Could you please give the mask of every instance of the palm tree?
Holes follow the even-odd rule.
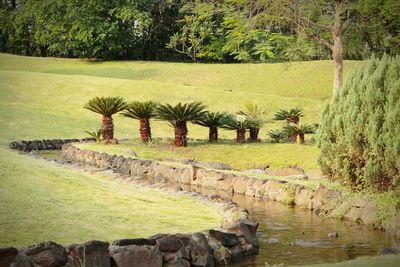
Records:
[[[283,132],[287,134],[289,136],[295,136],[295,140],[297,140],[297,142],[303,144],[305,140],[304,135],[306,134],[310,134],[315,133],[315,130],[313,126],[305,124],[303,125],[296,124],[292,123],[289,123],[283,126]]]
[[[126,109],[122,112],[122,116],[138,120],[140,125],[139,131],[141,139],[143,143],[148,143],[151,138],[151,134],[150,119],[156,116],[154,112],[156,105],[154,102],[150,101],[144,102],[134,101],[128,105]]]
[[[209,142],[217,142],[218,140],[218,128],[222,126],[226,117],[226,113],[224,112],[206,112],[204,116],[198,120],[194,121],[193,123],[209,128]]]
[[[177,105],[173,106],[169,104],[161,104],[155,108],[155,114],[158,119],[168,121],[174,129],[175,137],[173,145],[177,147],[187,146],[187,132],[188,134],[187,126],[187,122],[191,120],[191,122],[200,120],[206,114],[205,107],[201,102],[192,102],[190,103],[184,103],[186,104],[178,103]]]
[[[94,112],[102,115],[102,125],[101,127],[103,143],[109,144],[110,143],[114,143],[118,142],[114,138],[114,126],[112,116],[113,115],[125,109],[126,107],[126,102],[120,97],[94,97],[85,104],[83,107]]]
[[[250,135],[250,142],[257,142],[259,141],[258,137],[259,131],[262,126],[264,122],[261,118],[262,115],[266,112],[262,110],[258,105],[251,102],[250,102],[246,104],[245,105],[245,111],[240,111],[239,114],[248,116],[248,117],[254,121],[254,127],[253,127],[249,129]]]
[[[304,116],[301,108],[296,107],[289,110],[284,110],[282,109],[275,113],[273,120],[284,120],[289,124],[299,124],[300,118]],[[293,135],[288,135],[288,138],[290,142],[295,142],[297,137],[297,135]]]
[[[252,120],[247,116],[245,115],[239,114],[237,115],[231,115],[227,116],[224,123],[221,127],[230,130],[236,130],[236,143],[240,144],[245,142],[245,134],[247,129],[254,128],[256,122]]]

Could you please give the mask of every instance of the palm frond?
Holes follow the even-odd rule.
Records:
[[[220,127],[222,128],[230,130],[250,129],[251,128],[258,128],[260,122],[245,115],[241,114],[236,115],[230,114],[231,115],[227,115],[223,121],[223,125]]]
[[[100,142],[101,141],[102,129],[95,129],[91,131],[89,131],[85,130],[86,133],[90,135],[88,136],[90,136],[96,139],[96,142]]]
[[[92,111],[96,113],[98,113],[104,116],[110,116],[123,110],[126,108],[126,102],[120,97],[94,97],[85,104],[84,107],[85,108]]]
[[[265,111],[261,109],[258,105],[252,102],[249,102],[245,104],[245,111],[240,111],[239,114],[246,115],[253,119],[261,119],[261,117],[264,113],[265,115]]]
[[[224,120],[227,115],[227,113],[225,112],[206,112],[203,117],[197,120],[193,121],[193,123],[201,126],[208,127],[220,127],[224,124]]]
[[[300,125],[292,123],[291,123],[284,125],[282,130],[285,134],[290,135],[308,134],[312,134],[315,133],[315,130],[313,126],[311,125],[306,124]]]
[[[280,130],[270,130],[268,133],[268,135],[273,142],[278,143],[286,137],[287,137],[287,136],[284,131]]]
[[[301,117],[305,116],[304,115],[302,109],[296,107],[289,110],[286,110],[282,109],[275,113],[273,120],[288,120],[292,118],[297,118],[297,120]]]
[[[155,117],[155,109],[156,105],[153,101],[149,101],[143,102],[135,101],[131,103],[127,106],[127,107],[121,114],[122,116],[130,118],[139,120],[142,119],[150,119],[154,117]]]
[[[178,121],[193,121],[200,120],[206,113],[205,108],[207,107],[200,102],[192,102],[190,103],[184,103],[186,104],[178,103],[177,105],[173,106],[169,104],[164,104],[158,105],[155,109],[155,114],[158,119],[167,121],[174,125]]]

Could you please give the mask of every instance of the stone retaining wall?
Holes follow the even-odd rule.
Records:
[[[119,156],[79,149],[71,144],[67,144],[62,147],[62,155],[68,160],[102,168],[110,168],[119,173],[127,175],[136,180],[146,180],[153,183],[172,183],[185,186],[185,190],[191,190],[196,191],[196,188],[210,189],[222,196],[233,194],[239,194],[266,200],[272,200],[309,209],[322,216],[331,217],[354,221],[376,228],[383,229],[396,238],[400,240],[400,213],[398,209],[397,214],[390,225],[382,225],[378,219],[379,213],[377,205],[372,201],[367,199],[345,196],[334,190],[328,189],[321,185],[316,190],[284,181],[269,179],[264,180],[203,168],[193,165],[170,165],[155,161],[126,158]]]
[[[25,152],[35,151],[46,150],[60,150],[62,146],[63,145],[68,143],[77,142],[84,142],[95,141],[95,139],[93,138],[85,138],[83,139],[52,139],[36,140],[26,141],[24,140],[11,142],[9,146],[12,150],[13,149]]]

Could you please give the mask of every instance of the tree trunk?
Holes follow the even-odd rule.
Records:
[[[297,138],[297,134],[295,133],[296,134],[292,134],[288,135],[288,138],[289,142],[294,143],[296,142]]]
[[[336,97],[342,85],[343,77],[343,34],[344,30],[343,25],[341,18],[342,10],[343,0],[335,0],[335,21],[332,30],[333,45],[332,48],[332,55],[334,63],[333,92],[333,97]]]
[[[186,147],[187,145],[187,138],[186,140],[187,132],[187,128],[186,121],[177,121],[175,125],[175,130],[174,128],[175,133],[175,137],[174,144],[175,147]]]
[[[151,139],[151,129],[149,119],[145,118],[147,119],[140,119],[140,128],[139,130],[141,139],[143,143],[148,143]]]
[[[116,142],[114,139],[114,129],[113,120],[111,116],[103,116],[102,121],[102,132],[103,142],[107,144],[113,143],[117,143]]]
[[[218,140],[218,131],[217,127],[209,127],[209,142],[217,142]]]
[[[245,141],[245,134],[246,130],[244,129],[237,129],[237,132],[236,143],[244,143]]]
[[[259,132],[260,129],[258,128],[250,128],[249,133],[250,131],[250,142],[259,142],[258,136]]]
[[[298,143],[303,144],[305,140],[304,134],[302,133],[300,133],[297,137],[297,141]]]

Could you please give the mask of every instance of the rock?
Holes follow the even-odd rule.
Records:
[[[8,266],[17,267],[40,267],[34,263],[32,259],[24,254],[20,253],[18,253],[15,258],[13,262],[9,265],[5,265],[5,267],[10,267]],[[2,263],[0,263],[1,266]],[[0,261],[1,262],[1,259]]]
[[[224,228],[229,232],[235,233],[238,237],[244,237],[247,243],[252,244],[255,237],[256,236],[253,236],[247,225],[243,222],[238,222],[230,225],[226,225]]]
[[[384,248],[379,251],[377,255],[381,256],[382,255],[394,254],[398,254],[400,253],[399,249],[390,247],[388,248]]]
[[[137,158],[138,156],[136,152],[129,148],[130,149],[125,149],[122,151],[130,156],[134,156],[133,157]]]
[[[137,245],[144,245],[155,246],[156,244],[156,239],[146,238],[137,238],[133,239],[123,239],[115,240],[112,244],[112,245],[117,246]]]
[[[305,174],[304,170],[300,168],[296,167],[287,167],[289,168],[277,169],[269,169],[265,171],[268,175],[273,176],[294,176],[292,175],[299,176],[304,176]]]
[[[235,234],[231,233],[212,229],[213,230],[209,230],[209,235],[220,242],[224,247],[232,247],[237,245],[238,243],[239,245],[239,240],[237,236]]]
[[[296,189],[294,200],[294,204],[297,206],[305,208],[312,209],[313,208],[313,204],[312,200],[314,196],[314,192],[312,189],[306,188],[303,186],[297,186]]]
[[[109,252],[108,248],[110,243],[99,241],[92,240],[94,241],[89,241],[82,244],[75,244],[68,247],[68,253],[72,260],[73,265],[77,267],[85,266],[86,267],[110,267],[111,265]]]
[[[329,238],[338,238],[339,236],[340,235],[336,232],[330,232],[328,235]]]
[[[50,241],[48,242],[44,242],[33,245],[27,248],[21,250],[21,252],[30,258],[34,263],[39,265],[43,267],[56,267],[65,265],[67,263],[68,259],[66,251],[64,247],[56,243]]]
[[[7,247],[5,248],[0,248],[0,267],[8,267],[11,263],[15,261],[19,250],[13,247]]]
[[[190,253],[190,264],[193,266],[213,267],[214,265],[214,260],[212,256],[212,252],[207,241],[206,237],[204,233],[195,233],[190,235],[189,243],[187,247],[187,248]]]
[[[236,194],[240,194],[244,195],[246,193],[247,189],[247,183],[249,179],[248,177],[243,176],[241,177],[237,177],[233,183],[232,188],[233,186],[233,192]]]
[[[161,252],[175,252],[181,249],[184,245],[183,240],[182,242],[183,238],[185,242],[187,245],[189,237],[188,236],[182,235],[167,235],[159,239],[157,239],[156,244],[156,249]]]
[[[220,162],[201,162],[196,164],[199,166],[205,168],[215,169],[220,170],[232,170],[232,167],[230,165]]]
[[[162,267],[163,263],[161,254],[154,250],[155,247],[145,246],[127,245],[129,246],[117,247],[113,247],[110,250],[111,256],[114,262],[117,267],[130,267],[134,266],[149,267]]]

